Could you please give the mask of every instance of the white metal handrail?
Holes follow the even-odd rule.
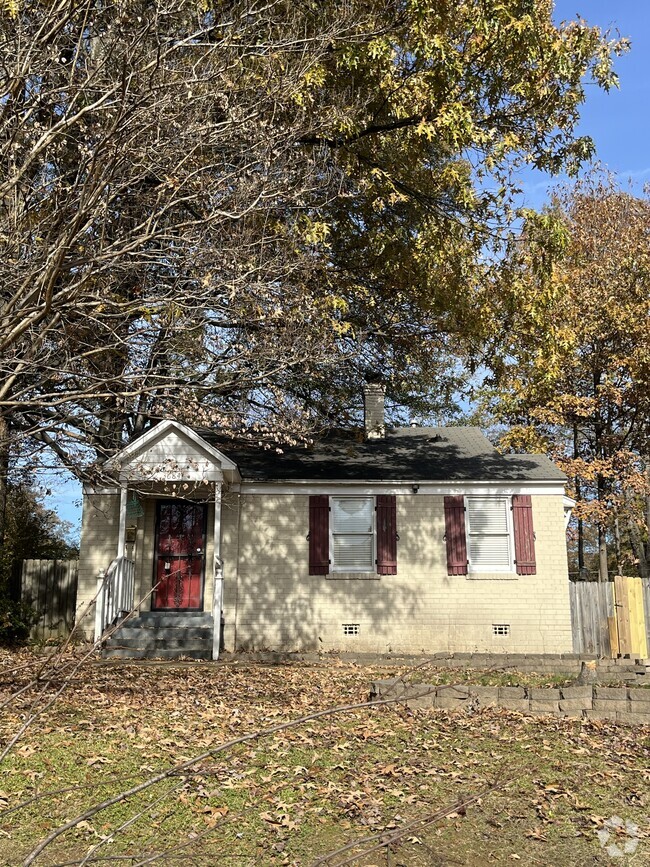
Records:
[[[106,572],[100,571],[97,581],[96,610],[95,617],[95,642],[99,641],[107,627],[132,610],[134,603],[134,586],[135,562],[122,556],[113,560]]]

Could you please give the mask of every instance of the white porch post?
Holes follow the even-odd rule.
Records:
[[[213,552],[213,573],[214,577],[213,594],[213,651],[212,656],[213,660],[218,660],[220,649],[221,619],[223,599],[223,572],[221,556],[221,505],[222,485],[219,481],[215,485]]]
[[[118,536],[117,557],[120,558],[125,556],[126,530],[127,495],[127,483],[122,481],[120,488],[119,528]]]
[[[94,639],[95,643],[99,642],[102,636],[104,628],[104,591],[105,569],[100,569],[97,577],[95,603],[95,616]]]

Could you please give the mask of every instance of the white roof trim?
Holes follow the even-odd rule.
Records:
[[[565,523],[565,528],[568,528],[572,515],[573,510],[577,502],[577,501],[566,495],[563,498],[563,503]]]
[[[170,430],[174,430],[189,439],[200,449],[208,453],[223,470],[237,471],[237,465],[216,448],[211,445],[190,428],[174,420],[166,420],[157,424],[140,437],[132,442],[114,456],[107,462],[108,466],[119,464],[128,464],[132,458],[140,452],[145,451],[151,443],[165,436]]]
[[[90,483],[84,482],[82,487],[84,495],[120,495],[120,487],[98,487]]]
[[[461,495],[471,493],[479,493],[489,496],[510,496],[514,494],[545,495],[564,496],[564,483],[555,481],[493,482],[464,482],[456,480],[447,482],[391,481],[365,481],[333,480],[324,482],[302,481],[288,483],[278,482],[251,482],[245,481],[231,486],[231,490],[245,494],[344,494],[359,495],[392,494],[416,496],[429,495]]]

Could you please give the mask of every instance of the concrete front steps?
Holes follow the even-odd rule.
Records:
[[[102,651],[102,658],[135,659],[211,659],[213,650],[213,619],[211,613],[199,612],[142,612],[117,629],[106,641]]]

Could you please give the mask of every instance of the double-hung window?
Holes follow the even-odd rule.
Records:
[[[470,571],[482,572],[509,572],[513,570],[511,519],[510,497],[466,497],[467,539],[467,558]]]
[[[332,572],[375,572],[375,497],[331,497],[331,520],[330,525],[331,541],[330,545]]]
[[[326,575],[330,573],[375,573],[379,575],[397,575],[397,517],[396,498],[394,494],[378,494],[374,496],[345,496],[321,494],[309,496],[309,575]]]
[[[444,496],[445,534],[448,575],[466,575],[470,572],[515,572],[519,575],[533,575],[537,572],[531,496],[527,494],[513,494],[512,496],[490,497],[452,495]]]

